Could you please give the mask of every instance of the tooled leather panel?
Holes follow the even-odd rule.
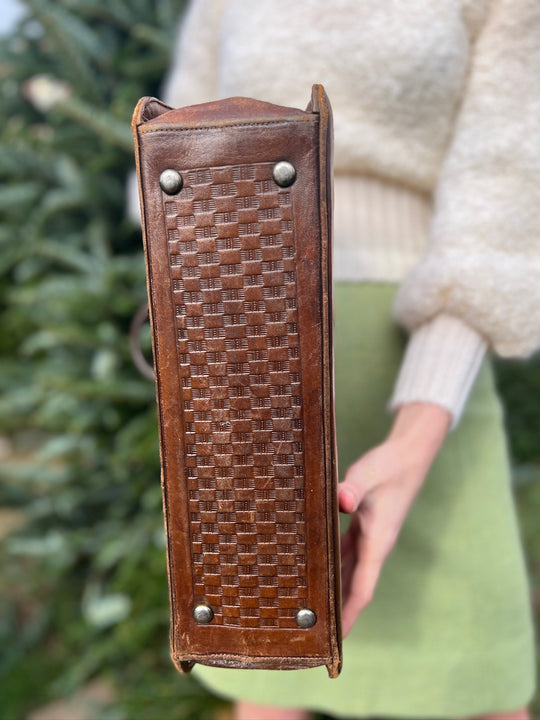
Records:
[[[249,628],[297,628],[295,614],[307,601],[303,417],[291,191],[278,187],[272,179],[273,162],[182,171],[185,186],[174,200],[163,194],[180,385],[185,443],[184,472],[189,501],[194,603],[208,603],[214,611],[213,624]]]
[[[326,175],[319,165],[319,115],[300,115],[297,120],[249,121],[241,125],[186,128],[138,123],[145,106],[140,102],[134,120],[143,205],[143,217],[156,376],[172,621],[172,660],[185,672],[195,662],[235,667],[308,667],[325,663],[334,676],[339,669],[335,600],[338,554],[331,532],[333,497],[331,425],[324,412],[333,399],[327,369],[328,320],[324,310],[330,298],[322,267],[327,250],[320,223],[324,213],[319,182]],[[282,158],[293,163],[298,178],[290,188],[280,190],[271,179],[271,167]],[[182,174],[185,187],[174,196],[164,196],[159,185],[160,172],[172,167]],[[293,623],[297,608],[308,606],[318,616],[315,626],[304,630]],[[202,599],[213,608],[214,616],[210,623],[198,625],[191,612]],[[265,479],[258,469],[268,467],[258,455],[282,456]],[[253,416],[253,410],[263,410],[269,401],[276,417]],[[238,422],[234,442],[245,446],[242,452],[233,452],[232,421]],[[271,433],[289,432],[285,422],[302,420],[291,436]],[[287,446],[299,442],[293,464]],[[290,394],[292,417],[281,400]],[[254,421],[272,421],[272,428],[252,425]],[[256,391],[267,386],[268,394],[258,398]],[[271,385],[286,387],[270,395]],[[264,439],[248,436],[268,432]],[[268,357],[252,355],[267,350]],[[291,375],[280,380],[274,373]],[[230,429],[216,424],[231,422]],[[269,518],[276,514],[273,530]]]

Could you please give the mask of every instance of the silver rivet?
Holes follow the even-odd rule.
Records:
[[[177,193],[181,190],[183,183],[182,176],[176,170],[170,169],[166,169],[161,173],[159,181],[161,187],[164,192],[169,195],[173,195]]]
[[[294,166],[290,163],[286,161],[280,161],[273,167],[273,180],[281,187],[287,187],[293,184],[296,178],[296,172]]]
[[[312,610],[308,608],[301,608],[296,614],[296,621],[298,626],[302,628],[310,628],[314,626],[317,620],[316,614]]]
[[[196,622],[200,624],[207,624],[211,622],[214,616],[212,609],[207,605],[202,604],[196,606],[193,610],[193,616]]]

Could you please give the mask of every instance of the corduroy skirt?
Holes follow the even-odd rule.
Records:
[[[267,705],[307,708],[337,717],[457,718],[494,711],[508,711],[525,705],[534,693],[534,640],[527,578],[513,500],[501,410],[487,360],[477,379],[459,426],[448,436],[406,520],[395,547],[384,565],[373,601],[362,614],[344,643],[344,667],[339,679],[329,680],[325,667],[302,671],[231,670],[197,666],[195,674],[207,688],[224,697]],[[392,284],[349,284],[334,287],[337,432],[340,474],[363,453],[383,440],[392,421],[387,405],[405,346],[405,335],[391,320],[391,307],[396,288]]]

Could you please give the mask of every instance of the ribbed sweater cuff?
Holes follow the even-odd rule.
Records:
[[[414,331],[410,338],[389,406],[393,410],[404,404],[414,402],[430,402],[443,406],[452,414],[452,429],[458,424],[469,393],[481,364],[487,347],[485,340],[474,330],[461,320],[451,315],[441,314]]]

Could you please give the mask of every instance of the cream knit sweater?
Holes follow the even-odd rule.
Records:
[[[449,409],[456,424],[487,346],[503,356],[527,356],[540,346],[540,0],[294,0],[193,0],[182,23],[176,56],[166,86],[165,99],[175,107],[236,95],[249,96],[283,105],[304,107],[313,82],[324,84],[333,107],[335,128],[335,280],[400,282],[394,317],[412,332],[390,406],[415,401],[432,401]]]

